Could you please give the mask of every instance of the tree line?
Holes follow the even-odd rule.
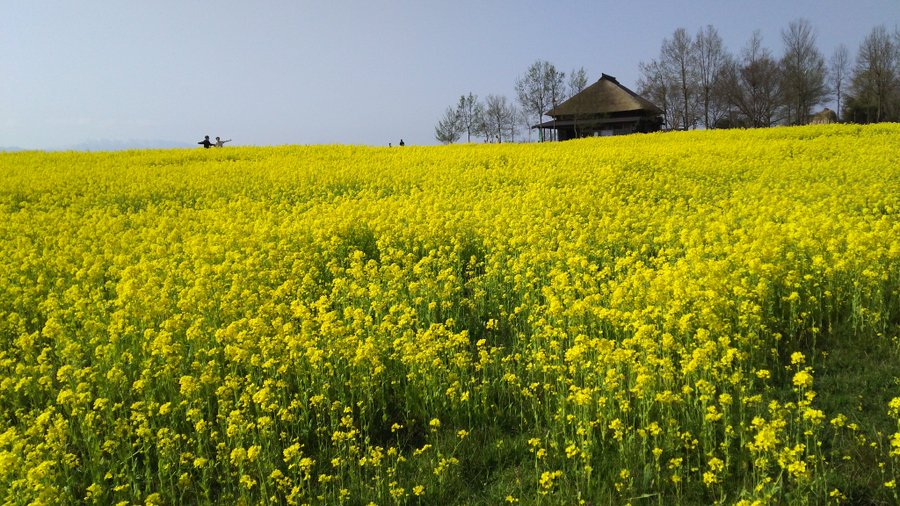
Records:
[[[729,52],[715,27],[708,25],[692,36],[685,28],[679,28],[663,41],[657,58],[639,64],[638,93],[662,109],[664,123],[668,129],[758,127],[807,124],[816,110],[834,99],[837,109],[830,120],[864,123],[900,120],[900,28],[890,32],[884,25],[874,27],[861,43],[854,58],[844,44],[839,45],[827,59],[817,45],[817,33],[808,20],[800,18],[791,22],[781,31],[782,53],[779,58],[765,45],[758,30],[754,32],[744,47],[736,54]],[[517,106],[502,96],[490,95],[483,101],[471,93],[461,96],[457,104],[448,108],[435,129],[435,138],[443,144],[482,137],[485,142],[514,142],[522,126],[530,138],[532,125],[542,122],[546,112],[587,86],[584,68],[568,73],[558,71],[552,63],[538,60],[515,82]]]
[[[483,137],[484,142],[494,142],[513,141],[518,131],[517,119],[519,112],[514,105],[509,102],[505,96],[489,95],[483,101],[471,93],[461,96],[456,106],[448,107],[444,115],[435,128],[435,138],[444,143],[451,143],[455,142],[465,135],[466,142],[471,142],[473,137]]]
[[[530,66],[526,73],[516,80],[515,87],[518,106],[503,96],[489,95],[483,100],[479,100],[478,96],[471,93],[461,96],[455,106],[449,106],[435,128],[435,138],[442,143],[452,143],[464,138],[468,143],[474,138],[483,138],[484,142],[514,142],[522,126],[530,139],[531,126],[542,121],[545,113],[586,87],[587,83],[586,71],[582,68],[568,73],[558,71],[554,65],[546,61],[539,60]]]
[[[637,91],[663,110],[665,124],[674,129],[738,127],[765,127],[777,125],[796,125],[809,123],[813,112],[833,99],[838,103],[834,119],[862,123],[900,120],[900,29],[891,33],[883,26],[875,27],[862,42],[853,61],[849,51],[843,44],[837,47],[828,60],[817,46],[817,34],[806,19],[797,19],[781,31],[782,53],[778,58],[764,43],[758,30],[736,56],[728,51],[716,29],[709,24],[692,36],[682,27],[663,40],[658,58],[640,64],[640,77]]]

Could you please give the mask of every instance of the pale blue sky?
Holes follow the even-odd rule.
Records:
[[[209,2],[182,0],[0,0],[0,147],[58,149],[97,139],[135,142],[163,140],[194,144],[207,134],[233,139],[233,145],[315,144],[330,143],[385,145],[404,139],[409,144],[434,144],[433,127],[445,109],[465,93],[505,95],[515,101],[514,82],[536,59],[545,59],[563,71],[584,66],[591,83],[607,72],[633,89],[639,75],[638,64],[657,57],[662,39],[681,26],[693,33],[708,23],[716,27],[732,53],[738,53],[756,28],[762,32],[764,44],[779,56],[782,49],[780,33],[794,19],[806,17],[817,31],[819,48],[828,58],[839,43],[846,44],[854,58],[860,41],[879,23],[892,30],[900,23],[900,0],[697,0],[688,2],[647,0],[603,1],[273,1],[224,0]]]

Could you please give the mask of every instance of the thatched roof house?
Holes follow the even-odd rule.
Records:
[[[837,122],[837,114],[832,110],[826,107],[821,111],[812,115],[810,118],[810,124],[829,124]]]
[[[534,126],[533,128],[556,130],[558,140],[566,140],[579,137],[617,135],[639,132],[650,132],[660,130],[663,122],[663,111],[650,102],[619,83],[614,76],[603,74],[599,80],[546,113],[552,120]]]

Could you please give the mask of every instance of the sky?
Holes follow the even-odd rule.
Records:
[[[348,144],[384,146],[404,140],[407,145],[435,145],[434,125],[461,94],[502,95],[515,102],[515,82],[536,60],[546,60],[565,73],[583,67],[591,84],[605,72],[635,90],[640,64],[658,57],[662,41],[680,27],[693,34],[709,23],[717,29],[729,51],[737,55],[757,29],[776,57],[782,53],[781,33],[793,19],[806,18],[816,31],[819,49],[827,60],[839,44],[845,44],[854,59],[861,41],[879,24],[892,30],[900,24],[900,0],[628,0],[622,1],[366,0],[221,0],[214,2],[187,0],[0,0],[0,147],[47,150],[195,145],[206,135],[232,140],[231,145]]]

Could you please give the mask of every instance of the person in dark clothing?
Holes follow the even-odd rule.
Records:
[[[402,138],[399,143],[399,146],[405,146],[405,143]]]
[[[203,141],[198,142],[198,144],[203,146],[205,149],[209,149],[213,144],[210,140],[208,135],[206,135]]]

